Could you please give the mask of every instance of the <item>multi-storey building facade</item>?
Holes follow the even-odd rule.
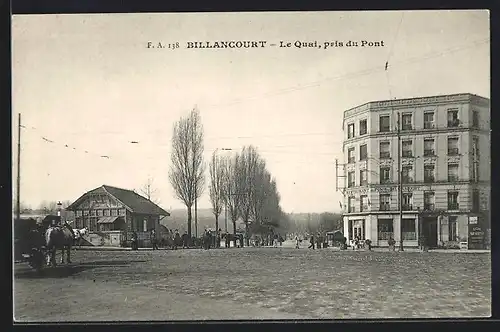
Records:
[[[404,246],[417,246],[426,242],[430,247],[453,246],[465,241],[472,247],[474,242],[481,242],[481,236],[486,237],[489,229],[490,191],[490,99],[470,94],[457,94],[440,96],[372,102],[344,111],[344,139],[343,146],[345,174],[344,203],[344,234],[349,238],[370,239],[375,246],[387,246],[390,238],[399,242],[402,234]],[[402,182],[402,198],[400,203],[399,187],[399,174]],[[398,144],[398,121],[400,125],[399,137],[402,143]],[[401,220],[399,206],[401,202],[403,211]],[[401,155],[398,159],[398,145]]]

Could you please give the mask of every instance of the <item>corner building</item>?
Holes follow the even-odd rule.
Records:
[[[343,213],[344,234],[350,240],[357,236],[363,240],[370,239],[374,246],[386,247],[391,236],[398,244],[402,233],[404,247],[417,247],[425,242],[430,247],[458,247],[467,243],[468,248],[482,248],[489,243],[490,221],[490,99],[471,94],[455,94],[417,98],[370,102],[344,112],[343,127],[344,134],[343,147],[344,162]],[[403,217],[400,221],[399,203],[399,175],[401,171]],[[401,165],[398,165],[398,113],[400,118],[401,156]]]

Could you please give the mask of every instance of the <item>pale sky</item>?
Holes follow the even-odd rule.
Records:
[[[225,148],[239,150],[245,145],[254,144],[266,160],[270,171],[276,178],[284,210],[288,212],[338,211],[341,194],[335,191],[335,158],[342,162],[342,117],[345,110],[370,101],[469,92],[490,98],[489,12],[485,11],[414,11],[410,12],[353,12],[146,14],[58,15],[14,16],[12,21],[13,77],[13,167],[17,157],[17,113],[22,113],[21,201],[36,208],[42,200],[74,200],[82,194],[103,184],[139,190],[149,177],[153,177],[163,209],[183,208],[183,204],[175,198],[168,180],[172,125],[196,105],[200,111],[205,131],[205,153],[207,163],[213,150]],[[384,41],[384,47],[343,47],[324,49],[277,48],[269,45],[282,41],[298,41]],[[253,49],[186,49],[187,41],[217,41],[222,40],[265,40],[268,47]],[[147,49],[147,42],[180,43],[180,49]],[[210,208],[208,190],[198,203],[201,208]],[[385,63],[389,58],[389,71],[384,73]]]

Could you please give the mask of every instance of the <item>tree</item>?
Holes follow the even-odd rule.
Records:
[[[238,183],[239,181],[242,191],[242,197],[240,207],[240,215],[245,225],[245,229],[247,236],[247,244],[248,246],[249,224],[251,221],[253,206],[253,202],[255,199],[251,196],[255,195],[256,187],[256,182],[258,169],[260,161],[260,157],[257,151],[252,145],[248,147],[244,147],[241,153],[241,161],[239,165],[240,169]]]
[[[226,207],[228,209],[229,217],[233,225],[233,233],[236,237],[236,222],[239,218],[240,206],[242,198],[241,173],[241,165],[240,167],[241,158],[239,154],[237,154],[233,157],[228,157],[224,163],[225,170],[223,173],[224,182],[223,180],[223,200]]]
[[[205,165],[203,159],[203,128],[198,110],[193,109],[188,117],[182,117],[179,121],[174,124],[172,139],[172,143],[171,164],[169,172],[169,179],[177,198],[183,202],[187,208],[188,214],[187,226],[189,239],[191,239],[192,211],[192,207],[203,192],[205,179],[204,177]]]
[[[147,182],[144,184],[140,191],[149,200],[155,203],[155,204],[159,204],[160,201],[156,197],[158,190],[154,187],[152,178],[148,178]]]
[[[223,208],[224,202],[224,194],[225,166],[224,164],[225,160],[224,158],[217,156],[216,151],[212,154],[212,158],[209,167],[210,178],[211,180],[209,190],[209,195],[212,206],[212,210],[215,217],[215,222],[216,232],[218,232],[219,228],[218,220]]]

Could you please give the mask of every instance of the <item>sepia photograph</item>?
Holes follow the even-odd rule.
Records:
[[[490,19],[489,10],[419,10],[411,11],[342,11],[139,13],[12,15],[12,244],[13,322],[18,323],[300,320],[483,318],[491,316]]]

